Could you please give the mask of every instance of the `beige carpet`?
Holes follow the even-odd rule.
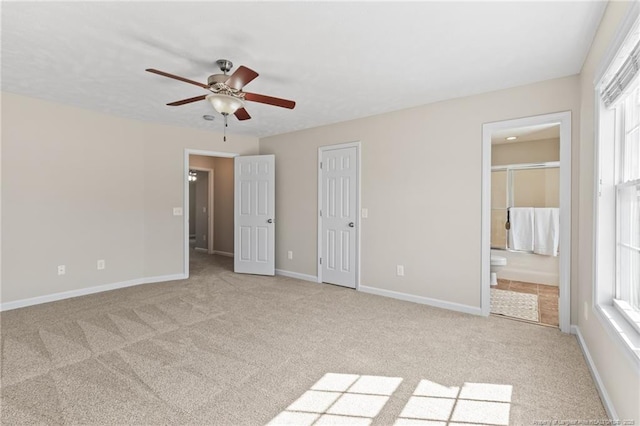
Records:
[[[295,424],[416,424],[419,419],[476,424],[529,424],[538,419],[601,419],[606,416],[575,338],[553,329],[494,317],[483,318],[284,277],[261,277],[232,274],[232,259],[196,253],[192,256],[192,277],[186,281],[145,285],[1,313],[2,349],[1,424],[91,424],[95,425],[134,424],[249,425],[282,424],[293,418]]]
[[[506,290],[491,288],[490,291],[491,295],[490,310],[491,314],[501,315],[534,322],[539,322],[538,299],[537,295]]]

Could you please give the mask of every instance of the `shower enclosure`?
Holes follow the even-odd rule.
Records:
[[[491,193],[491,249],[514,251],[521,251],[509,246],[508,230],[506,225],[508,221],[509,209],[517,207],[549,208],[559,208],[559,175],[560,165],[558,161],[552,162],[493,166],[491,173],[492,188]]]

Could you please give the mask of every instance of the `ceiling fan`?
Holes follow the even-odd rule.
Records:
[[[226,119],[229,114],[234,114],[238,120],[246,120],[252,118],[244,107],[244,102],[248,101],[261,103],[291,109],[295,107],[294,101],[258,94],[242,91],[243,87],[255,79],[260,74],[242,65],[230,75],[226,74],[234,67],[231,61],[224,59],[215,61],[222,73],[209,76],[206,84],[150,68],[145,71],[199,86],[210,91],[209,95],[203,95],[168,103],[167,106],[178,106],[207,99],[211,103],[214,109],[225,117],[225,128],[226,126]]]

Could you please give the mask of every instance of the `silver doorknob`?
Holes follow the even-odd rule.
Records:
[[[355,226],[354,222],[351,222],[347,225],[352,228]]]
[[[271,223],[269,224],[273,223],[273,219],[269,219],[268,218],[267,223]]]

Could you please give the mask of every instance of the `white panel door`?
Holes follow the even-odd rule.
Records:
[[[275,176],[274,172],[275,162],[275,155],[262,155],[260,156],[249,156],[235,157],[234,164],[235,185],[234,226],[234,272],[239,273],[244,273],[264,275],[275,275]]]
[[[321,276],[323,282],[330,283],[352,288],[356,287],[356,228],[358,224],[357,209],[357,147],[347,147],[345,148],[323,150],[321,158],[321,176],[322,180],[321,217]]]

